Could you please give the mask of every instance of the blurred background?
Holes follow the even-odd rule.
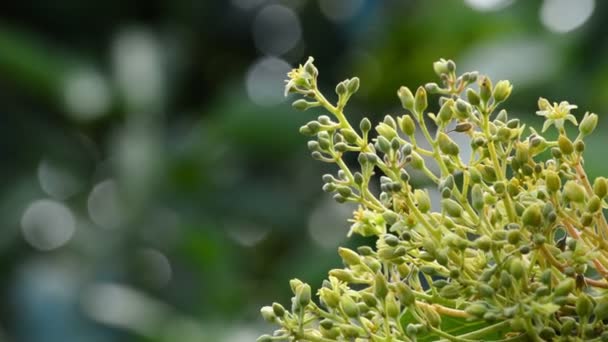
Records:
[[[588,109],[602,115],[608,108],[608,2],[589,0],[475,0],[441,1],[371,0],[79,1],[71,0],[41,1],[21,0],[0,3],[0,255],[0,341],[205,341],[248,342],[275,328],[260,321],[259,308],[274,301],[289,303],[289,278],[298,277],[318,288],[328,269],[340,265],[336,246],[362,243],[345,238],[353,206],[335,204],[321,189],[321,174],[335,170],[310,159],[298,127],[323,112],[295,112],[283,95],[284,73],[311,55],[317,59],[322,86],[332,98],[335,83],[353,75],[361,77],[361,88],[346,110],[355,121],[365,115],[377,119],[387,114],[402,114],[395,92],[401,84],[413,87],[434,80],[431,63],[441,57],[455,59],[460,70],[480,70],[496,79],[509,78],[515,86],[510,102],[511,114],[538,125],[534,114],[538,96],[578,103],[577,118]],[[604,152],[608,121],[600,118],[600,127],[587,143],[587,165],[592,176],[608,173]]]

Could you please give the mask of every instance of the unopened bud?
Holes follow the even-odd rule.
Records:
[[[438,144],[440,149],[442,153],[449,155],[458,155],[459,151],[459,148],[457,144],[444,133],[440,131],[438,138]]]
[[[411,91],[407,87],[403,86],[398,90],[397,94],[398,96],[401,101],[403,108],[413,111],[414,109],[414,96]]]
[[[273,308],[269,306],[265,306],[261,308],[260,312],[265,321],[272,323],[276,320],[276,316],[273,311]]]
[[[569,155],[573,153],[574,151],[574,147],[572,143],[568,137],[563,134],[559,136],[558,140],[558,144],[559,148],[563,155]]]
[[[508,80],[500,80],[496,85],[493,92],[493,96],[495,101],[498,102],[502,102],[508,98],[511,93],[512,89],[512,86]]]
[[[345,95],[346,95],[347,91],[347,87],[346,86],[345,81],[338,83],[335,90],[336,94],[337,94],[341,97]]]
[[[386,312],[390,318],[391,317],[396,318],[400,313],[400,309],[399,304],[396,299],[394,295],[391,293],[389,293],[386,298],[385,305],[386,308]]]
[[[470,305],[465,309],[466,313],[472,316],[481,318],[487,311],[487,310],[486,306],[480,303],[474,303]]]
[[[350,249],[341,247],[337,250],[346,265],[352,266],[360,264],[361,262],[360,256],[357,253]]]
[[[311,289],[310,285],[304,283],[299,287],[298,288],[296,292],[296,299],[300,306],[304,307],[308,305],[310,303],[311,299]]]
[[[427,107],[428,105],[427,99],[427,95],[425,90],[424,87],[419,87],[416,92],[416,93],[414,101],[414,109],[417,114],[422,114]]]
[[[603,199],[608,193],[608,181],[603,177],[599,177],[594,180],[593,187],[593,192],[601,199]]]
[[[359,88],[360,84],[360,81],[358,77],[354,77],[347,81],[347,91],[351,94],[353,94],[357,92]]]
[[[354,318],[358,316],[359,314],[359,309],[357,305],[351,297],[347,295],[343,295],[340,300],[340,305],[345,314],[349,317]]]
[[[360,130],[364,133],[369,132],[372,126],[370,120],[367,118],[363,118],[360,123]]]
[[[561,180],[559,176],[556,172],[549,170],[547,170],[545,174],[545,181],[547,189],[550,193],[554,193],[558,191],[561,187]]]
[[[486,76],[485,76],[480,79],[479,85],[480,91],[480,97],[483,102],[487,102],[490,98],[492,93],[492,83],[490,79]]]
[[[423,213],[424,213],[428,212],[431,208],[431,203],[430,198],[427,191],[419,189],[414,190],[414,199],[415,199],[418,206],[418,210],[419,210]]]
[[[414,121],[410,115],[405,115],[398,119],[399,123],[401,129],[406,135],[411,136],[415,133],[415,125]]]
[[[584,137],[590,134],[594,131],[597,126],[598,121],[598,117],[597,114],[591,113],[586,113],[581,122],[579,126],[579,131],[582,137]]]
[[[479,105],[481,100],[479,94],[474,90],[470,88],[468,88],[466,92],[466,94],[468,101],[471,105],[475,106]]]
[[[377,273],[375,276],[374,283],[374,293],[376,297],[380,299],[384,299],[386,296],[388,292],[388,284],[386,278],[381,273]]]
[[[460,217],[462,214],[462,210],[463,212],[462,206],[457,202],[451,199],[447,198],[442,200],[442,207],[449,216],[454,217]]]
[[[448,99],[441,107],[438,113],[438,119],[444,123],[445,123],[449,122],[452,118],[453,113],[452,108],[454,104],[454,102],[452,99]]]
[[[383,122],[379,124],[375,128],[379,135],[380,135],[384,137],[389,141],[393,139],[393,138],[397,136],[397,133],[394,128],[387,124]]]
[[[565,296],[569,294],[574,289],[575,285],[575,280],[572,278],[567,278],[558,283],[554,290],[554,295],[557,296]]]
[[[542,221],[542,216],[541,209],[539,205],[534,204],[525,209],[522,215],[522,221],[525,225],[533,227],[538,227],[541,225]]]
[[[574,181],[569,181],[565,184],[564,189],[564,194],[566,198],[572,202],[577,202],[581,203],[584,201],[585,197],[585,191],[582,186],[577,183]]]

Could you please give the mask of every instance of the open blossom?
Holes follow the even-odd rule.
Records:
[[[573,109],[576,109],[578,106],[570,104],[566,101],[561,101],[559,104],[555,101],[552,106],[547,99],[543,98],[539,98],[538,103],[539,109],[536,113],[537,115],[544,116],[546,119],[541,132],[545,132],[552,124],[561,131],[563,127],[566,120],[571,121],[574,125],[578,125],[576,118],[569,112]]]
[[[294,92],[303,93],[313,87],[318,72],[316,68],[313,64],[314,58],[310,56],[304,65],[300,64],[298,68],[293,69],[287,74],[288,78],[286,81],[286,84],[284,94],[286,97],[289,93]]]

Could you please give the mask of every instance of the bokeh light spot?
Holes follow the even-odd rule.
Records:
[[[308,232],[313,241],[319,246],[325,249],[332,249],[338,246],[339,243],[345,240],[350,224],[346,221],[351,218],[352,214],[355,209],[355,205],[351,204],[339,204],[332,199],[325,198],[315,208],[309,217],[308,226]]]
[[[84,68],[75,70],[69,74],[64,81],[64,100],[67,111],[73,118],[83,121],[88,121],[98,119],[108,112],[111,102],[110,90],[106,80],[99,72],[91,69]]]
[[[363,6],[364,2],[363,0],[319,0],[319,5],[322,13],[329,19],[337,22],[346,21],[352,18],[357,15]]]
[[[591,16],[595,7],[595,0],[545,0],[540,9],[540,17],[541,21],[546,28],[553,32],[560,33],[565,33],[573,30],[583,25]]]
[[[154,35],[145,29],[132,28],[120,32],[116,37],[112,47],[113,67],[116,80],[125,97],[127,104],[134,110],[150,110],[155,109],[163,103],[165,94],[164,83],[163,56],[160,43]]]
[[[167,257],[157,250],[146,248],[138,251],[136,255],[136,264],[138,272],[142,275],[144,282],[149,286],[156,288],[162,288],[168,284],[171,279],[172,273],[171,265]]]
[[[260,226],[250,223],[238,221],[230,224],[227,228],[228,235],[238,244],[247,247],[253,247],[264,239],[269,233],[269,228]]]
[[[508,6],[514,2],[514,0],[465,0],[465,3],[475,10],[483,12],[500,10]]]
[[[121,206],[121,202],[118,191],[118,186],[114,180],[105,180],[95,186],[88,197],[87,206],[90,218],[97,225],[104,228],[116,228],[120,226],[123,221],[124,212]]]
[[[297,45],[301,38],[302,32],[300,21],[296,13],[291,9],[287,7],[279,5],[271,5],[263,8],[257,15],[253,23],[253,36],[256,47],[262,52],[269,55],[282,55]]]
[[[38,180],[43,191],[53,198],[60,200],[64,200],[72,196],[81,190],[83,185],[81,181],[68,170],[57,163],[44,159],[39,164],[37,171]]]
[[[284,81],[287,77],[286,74],[292,68],[289,64],[283,60],[273,57],[266,57],[253,64],[248,71],[246,77],[246,87],[249,98],[255,103],[262,106],[273,106],[282,103],[285,99],[283,95]]]
[[[21,227],[24,238],[30,245],[39,250],[46,251],[52,250],[60,247],[67,243],[73,235],[75,230],[75,220],[71,211],[64,205],[56,201],[45,199],[32,202],[24,212],[21,221]]]

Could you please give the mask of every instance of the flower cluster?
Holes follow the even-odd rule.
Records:
[[[366,117],[354,128],[343,112],[348,100],[359,88],[359,78],[347,79],[336,86],[338,100],[334,105],[316,88],[318,72],[311,59],[290,73],[285,92],[301,94],[304,98],[293,102],[296,109],[324,108],[332,117],[323,115],[303,126],[300,132],[313,138],[308,144],[314,159],[338,165],[338,173],[323,175],[323,190],[332,194],[336,201],[359,203],[348,234],[376,237],[374,246],[361,246],[355,250],[339,248],[345,267],[332,270],[317,292],[318,301],[313,298],[311,286],[295,279],[289,283],[294,294],[289,310],[277,303],[261,309],[263,318],[280,326],[273,334],[260,337],[258,341],[515,341],[608,341],[608,244],[608,226],[602,210],[607,207],[608,180],[600,177],[590,182],[583,167],[584,138],[597,127],[597,115],[587,113],[579,125],[570,111],[577,107],[566,102],[552,104],[540,98],[538,114],[546,117],[544,131],[554,124],[558,131],[557,140],[550,140],[498,109],[511,94],[512,86],[507,80],[494,83],[487,77],[471,71],[458,75],[454,61],[442,59],[432,65],[441,83],[429,83],[414,92],[403,86],[396,93],[407,113],[397,117],[388,116],[374,127]],[[428,95],[438,96],[438,113],[428,112]],[[566,121],[578,126],[578,136],[570,138],[564,128]],[[350,153],[357,154],[358,167],[346,164],[344,156]],[[434,200],[428,191],[434,187],[439,195]],[[454,140],[470,142],[466,150]],[[421,183],[419,177],[425,177],[428,183]]]

